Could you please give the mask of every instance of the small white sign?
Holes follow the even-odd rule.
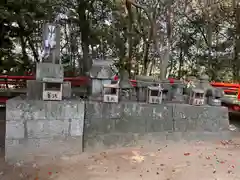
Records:
[[[204,99],[193,99],[193,105],[203,105],[204,103]]]
[[[62,99],[62,93],[63,87],[62,83],[45,83],[47,82],[43,83],[43,87],[42,98],[44,100],[61,101]]]
[[[209,100],[209,104],[213,106],[221,106],[221,100],[220,99],[216,99],[210,98]]]
[[[114,103],[118,103],[118,96],[116,95],[104,95],[103,103],[104,102],[109,102]]]
[[[43,94],[43,100],[54,100],[57,101],[55,100],[59,101],[62,100],[62,92],[60,91],[44,91]]]
[[[160,96],[149,96],[149,103],[154,104],[161,104],[162,102],[162,97]]]

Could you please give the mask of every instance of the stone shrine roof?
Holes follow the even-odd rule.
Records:
[[[94,62],[93,60],[93,64],[92,67],[90,71],[90,76],[91,78],[106,79],[111,79],[115,74],[111,68],[111,66],[113,63],[113,61],[96,60]]]

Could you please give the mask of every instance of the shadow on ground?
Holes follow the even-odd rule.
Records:
[[[238,114],[231,114],[230,112],[229,116],[230,122],[230,126],[235,126],[233,127],[237,129],[234,130],[240,132],[240,113]]]

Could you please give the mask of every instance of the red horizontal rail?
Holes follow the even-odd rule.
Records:
[[[226,92],[230,92],[228,93],[233,92],[237,93],[239,91],[237,90],[227,89],[223,91]]]
[[[19,80],[34,80],[35,78],[35,76],[12,76],[4,75],[0,75],[0,79],[4,79]],[[87,80],[88,82],[89,78],[87,77],[81,76],[83,77],[65,77],[64,80],[67,81],[85,81]]]
[[[12,76],[4,75],[0,75],[0,79],[4,79],[19,80],[33,80],[36,78],[33,76]]]
[[[26,83],[22,81],[20,82],[12,81],[8,81],[7,83],[4,81],[0,81],[0,88],[7,88],[7,85],[20,86],[26,85],[24,84]],[[78,86],[87,84],[83,81],[71,81],[71,85],[74,86]]]
[[[0,75],[0,79],[5,79],[5,82],[4,80],[0,81],[0,84],[7,85],[5,84],[13,85],[20,84],[23,82],[20,80],[34,80],[35,78],[35,76],[16,76]],[[240,84],[232,83],[216,82],[212,82],[211,85],[215,87],[228,88],[223,90],[226,92],[229,92],[238,91],[240,87]],[[64,80],[67,81],[71,81],[73,86],[83,85],[84,83],[88,83],[89,79],[89,78],[85,76],[80,76],[82,77],[65,77]],[[137,80],[130,80],[131,84],[134,86],[136,86]],[[170,84],[171,83],[174,83],[174,79],[169,79]],[[115,78],[119,79],[118,78],[117,75]]]
[[[239,88],[240,86],[240,84],[230,83],[215,82],[212,82],[211,85],[215,87],[224,87],[235,88]]]
[[[1,85],[5,85],[5,87],[8,85],[22,85],[20,84],[24,85],[24,82],[27,80],[34,80],[35,78],[35,76],[12,76],[4,75],[0,75],[0,79],[3,79],[0,82],[0,88],[1,86]],[[72,86],[76,86],[85,85],[89,82],[89,78],[85,76],[81,76],[83,77],[66,77],[65,76],[64,81],[70,81],[72,85]]]
[[[35,76],[12,76],[4,75],[0,75],[0,79],[4,79],[21,80],[34,80],[35,78]],[[226,87],[239,88],[240,86],[240,84],[232,83],[215,82],[212,82],[211,85],[217,87]],[[88,77],[80,76],[82,77],[65,77],[64,80],[67,81],[84,81],[88,80]],[[134,80],[130,80],[131,83],[135,83],[138,81]],[[168,79],[172,82],[174,82],[174,79]]]
[[[240,88],[239,87],[237,98],[239,102],[240,100]]]
[[[6,101],[10,98],[6,97],[0,97],[0,104],[6,103]]]

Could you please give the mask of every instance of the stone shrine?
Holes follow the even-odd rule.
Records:
[[[142,102],[146,102],[148,98],[147,95],[148,97],[147,90],[148,86],[151,86],[155,84],[156,79],[152,76],[145,76],[137,75],[136,78],[137,82],[136,86],[137,100]]]
[[[130,79],[129,74],[126,70],[122,70],[121,72],[120,70],[120,78],[119,82],[120,94],[120,100],[133,100],[133,93],[134,93],[132,84],[130,83]]]
[[[176,81],[175,79],[174,84],[172,84],[171,97],[171,101],[173,102],[180,103],[184,103],[184,99],[183,92],[185,86],[182,81]]]
[[[29,99],[42,100],[61,100],[64,98],[71,98],[71,82],[64,82],[64,70],[60,60],[60,27],[56,24],[52,23],[48,23],[44,25],[43,32],[43,51],[41,55],[42,57],[42,62],[36,64],[36,80],[28,81],[27,84],[27,96]]]
[[[204,89],[206,97],[205,96],[205,101],[208,105],[215,106],[221,106],[221,101],[222,103],[221,98],[222,98],[224,93],[223,94],[223,90],[216,88],[211,85],[209,81],[209,76],[205,74],[203,74],[200,78],[200,80],[198,86],[200,88]]]
[[[189,104],[192,105],[196,106],[200,106],[205,104],[205,91],[203,89],[197,88],[192,88],[189,95]]]
[[[159,85],[157,86],[148,86],[147,91],[147,103],[154,104],[161,104],[162,102],[162,90],[163,90],[161,86]]]
[[[118,83],[116,84],[103,84],[103,102],[113,103],[117,103],[119,102],[120,92],[119,84]]]
[[[56,59],[51,62],[48,61],[39,63],[37,64],[36,73],[36,80],[27,81],[27,96],[21,96],[10,99],[6,102],[6,127],[5,150],[5,158],[7,162],[26,161],[34,161],[35,157],[47,156],[53,157],[60,156],[63,154],[77,154],[83,150],[83,136],[84,114],[85,107],[84,102],[77,99],[72,98],[71,93],[71,86],[70,82],[64,82],[64,70],[62,64],[55,64]],[[49,54],[52,54],[52,57],[56,57],[52,51],[56,46],[51,46]]]
[[[113,61],[109,60],[102,60],[96,59],[98,60],[93,60],[93,64],[91,69],[90,72],[90,76],[92,83],[92,90],[91,95],[92,93],[92,98],[97,99],[101,99],[103,91],[103,85],[106,84],[111,84],[114,74],[114,73],[111,68],[111,66],[113,63]]]

